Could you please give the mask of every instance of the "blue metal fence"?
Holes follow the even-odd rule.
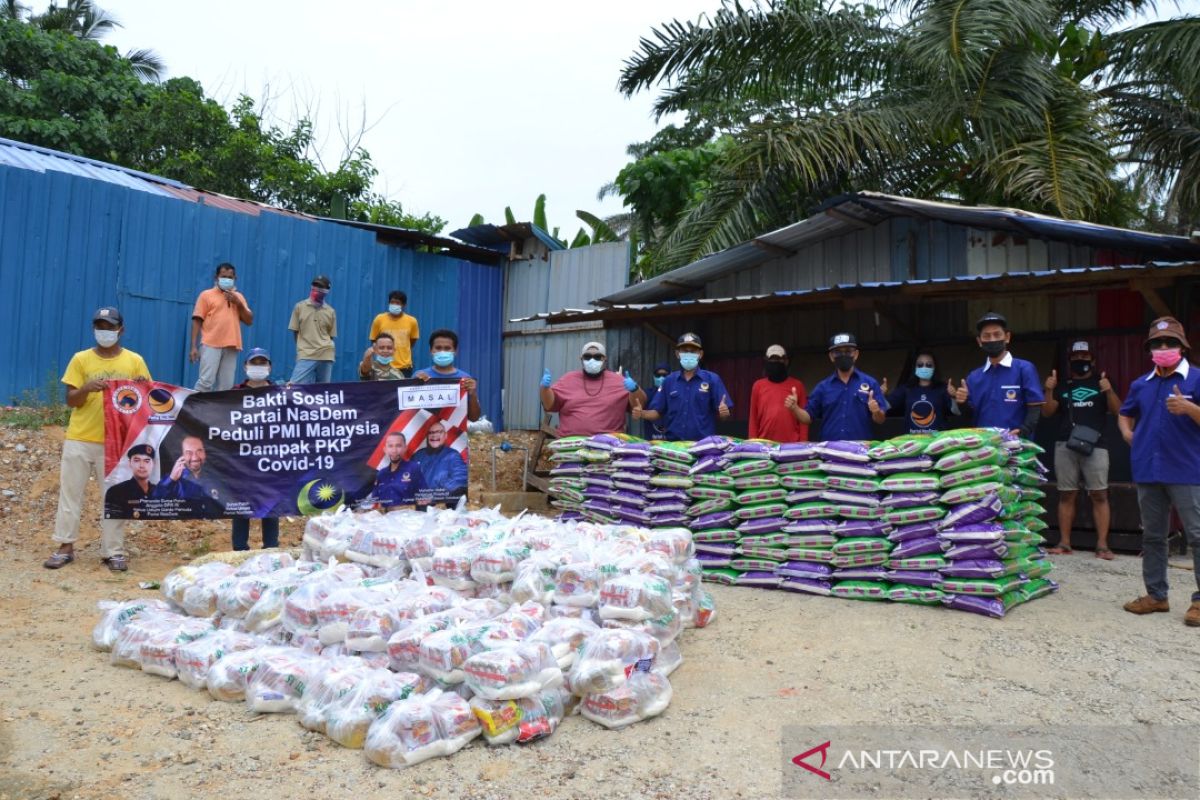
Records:
[[[9,402],[59,376],[72,354],[92,344],[90,315],[98,305],[119,305],[126,320],[126,346],[143,355],[155,379],[192,386],[197,370],[187,359],[191,309],[197,294],[212,284],[214,266],[224,260],[237,265],[239,286],[255,314],[254,325],[243,330],[246,347],[261,346],[271,349],[276,378],[289,376],[296,356],[288,323],[294,303],[306,298],[313,275],[328,274],[334,286],[328,300],[339,316],[334,380],[354,380],[373,316],[386,308],[387,291],[400,288],[409,295],[409,311],[419,320],[422,339],[413,356],[417,367],[429,365],[427,337],[437,327],[455,328],[460,337],[460,366],[478,378],[484,413],[501,426],[501,346],[503,277],[501,268],[379,243],[371,231],[279,212],[243,213],[64,172],[31,170],[0,164],[0,314],[6,333],[0,337],[0,402]]]

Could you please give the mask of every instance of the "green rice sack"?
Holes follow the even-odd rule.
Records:
[[[882,506],[862,506],[847,504],[838,504],[832,507],[835,514],[843,519],[864,520],[874,520],[883,519],[888,510]]]
[[[802,473],[814,472],[820,469],[822,462],[820,459],[808,459],[801,461],[777,463],[776,468],[777,475],[791,475]]]
[[[1038,457],[1036,453],[1027,451],[1023,451],[1015,454],[1010,454],[1008,462],[1008,466],[1024,468],[1035,470]]]
[[[765,517],[782,517],[788,509],[786,504],[777,502],[773,502],[743,507],[737,510],[735,515],[738,519],[745,520],[757,519]]]
[[[737,558],[730,561],[730,568],[742,571],[764,571],[774,573],[779,563],[773,560],[753,558]]]
[[[1019,586],[1026,581],[1014,575],[1002,578],[992,579],[973,579],[945,578],[941,583],[940,588],[945,592],[952,594],[962,594],[980,596],[999,596]]]
[[[652,457],[661,459],[665,459],[690,465],[696,461],[696,456],[689,451],[690,443],[682,442],[655,441],[652,445],[651,450]]]
[[[944,492],[939,498],[939,502],[946,505],[955,505],[976,502],[996,494],[1002,485],[995,482],[984,482],[982,483],[959,486]]]
[[[892,510],[885,513],[883,519],[893,526],[901,526],[936,520],[946,515],[946,510],[939,506],[920,506],[909,508]]]
[[[1028,578],[1033,579],[1043,578],[1055,569],[1053,563],[1047,559],[1032,559],[1027,561],[1028,565],[1023,572]]]
[[[786,547],[789,543],[789,534],[778,532],[764,534],[742,535],[740,542],[743,547],[749,546],[758,547]]]
[[[690,517],[697,517],[715,512],[727,510],[733,506],[731,500],[715,499],[705,499],[690,506],[684,513]]]
[[[868,454],[874,461],[885,461],[922,455],[929,443],[929,437],[923,434],[899,436],[887,441],[875,445],[868,450]]]
[[[907,584],[891,584],[887,592],[888,599],[893,601],[924,605],[939,605],[944,597],[944,593],[938,589],[914,586]]]
[[[893,543],[886,538],[872,537],[849,537],[839,541],[831,548],[836,555],[842,555],[856,553],[866,553],[889,552],[893,547]]]
[[[834,516],[834,508],[833,504],[822,502],[811,502],[798,504],[787,509],[782,516],[791,520],[824,519]]]
[[[885,582],[873,581],[860,581],[851,580],[837,582],[832,588],[831,592],[834,596],[846,599],[873,600],[886,600],[888,596],[889,584]]]
[[[1022,559],[1040,557],[1044,557],[1044,554],[1039,547],[1032,545],[1018,544],[1007,547],[1007,559]]]
[[[1006,504],[1002,511],[1002,518],[1009,519],[1036,518],[1045,513],[1043,508],[1037,503],[1030,501],[1022,501],[1014,503]]]
[[[888,569],[895,570],[910,570],[929,571],[938,570],[947,566],[947,561],[943,555],[934,555],[930,554],[899,559],[888,559],[887,564]]]
[[[651,467],[655,470],[659,472],[688,475],[690,474],[688,466],[679,462],[661,458],[655,458],[651,460]]]
[[[901,473],[887,476],[879,482],[882,490],[890,492],[911,492],[932,491],[940,489],[940,482],[937,475],[921,473]]]
[[[1005,477],[1004,468],[993,464],[985,464],[979,466],[943,474],[940,480],[940,489],[949,489],[962,485],[986,481],[1003,481]]]
[[[695,485],[713,488],[730,489],[735,488],[735,479],[729,476],[721,473],[709,473],[705,474],[697,474],[692,476]]]
[[[788,543],[789,547],[804,548],[814,547],[821,548],[831,547],[839,541],[838,537],[832,534],[789,534]]]
[[[1052,593],[1057,590],[1057,586],[1053,581],[1046,579],[1034,579],[1014,589],[1013,592],[1022,596],[1025,601],[1033,600]]]
[[[884,552],[875,552],[871,553],[833,554],[832,564],[839,569],[854,567],[861,567],[883,565],[888,559],[888,554]]]
[[[1029,486],[1034,487],[1039,486],[1045,482],[1041,475],[1035,470],[1018,467],[1016,468],[1009,468],[1010,478],[1013,483],[1024,486]]]
[[[759,489],[743,492],[735,496],[736,502],[743,506],[784,500],[788,493],[786,489],[778,488],[770,488],[766,489]]]
[[[724,470],[725,474],[731,477],[736,478],[766,473],[773,472],[776,464],[768,459],[749,459],[737,462]]]
[[[775,488],[781,486],[781,480],[780,476],[772,472],[740,477],[734,479],[735,488],[739,490],[762,489]]]
[[[730,568],[720,568],[718,569],[705,569],[702,573],[702,581],[717,583],[724,585],[733,585],[740,575],[740,571]]]
[[[827,480],[827,488],[850,491],[875,493],[880,490],[881,482],[877,479],[839,475],[830,475]]]
[[[790,490],[825,489],[827,486],[827,476],[823,473],[796,473],[781,476],[781,485]]]
[[[746,545],[742,544],[740,549],[743,556],[747,558],[763,559],[775,562],[783,562],[788,560],[786,549],[763,546]]]
[[[553,453],[567,452],[577,450],[587,445],[588,437],[576,435],[559,438],[546,443],[545,447]]]
[[[582,503],[585,499],[584,494],[578,489],[562,487],[550,492],[561,499],[576,503]]]
[[[694,483],[693,479],[685,475],[681,475],[670,473],[653,475],[649,480],[649,484],[653,486],[688,489],[693,487]]]
[[[975,428],[943,431],[933,435],[927,445],[923,454],[936,457],[947,454],[957,450],[976,448],[986,445],[999,445],[1001,438],[999,433],[983,429]]]
[[[835,556],[831,549],[825,548],[797,547],[790,547],[787,551],[788,560],[797,561],[803,561],[817,563],[831,563]]]
[[[1046,493],[1039,488],[1027,486],[1018,486],[1016,489],[1021,500],[1024,500],[1037,502],[1045,499]]]
[[[1002,448],[986,446],[948,453],[935,461],[934,470],[941,472],[949,472],[969,469],[977,466],[990,464],[1001,465],[1007,460],[1007,454]]]
[[[739,540],[740,536],[739,532],[733,529],[725,528],[718,528],[698,531],[693,531],[692,538],[695,543],[718,543],[735,542]]]
[[[689,496],[696,499],[705,500],[721,500],[729,502],[734,500],[735,496],[733,491],[726,489],[720,489],[703,486],[694,486],[686,490]]]

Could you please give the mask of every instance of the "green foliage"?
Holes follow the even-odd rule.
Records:
[[[656,113],[686,113],[685,125],[667,127],[649,142],[629,148],[634,159],[602,193],[619,192],[631,211],[619,221],[639,234],[646,250],[640,263],[651,270],[669,269],[800,218],[831,195],[864,189],[1002,205],[1115,224],[1158,224],[1166,215],[1182,230],[1200,217],[1200,18],[1190,17],[1129,27],[1135,13],[1154,8],[1148,0],[891,0],[878,7],[804,0],[767,0],[747,6],[725,0],[719,10],[694,22],[669,21],[644,37],[623,70],[618,86],[627,95],[657,87]],[[1164,212],[1130,214],[1139,201]]]
[[[531,223],[544,231],[566,248],[574,248],[602,242],[619,241],[622,237],[604,220],[586,211],[577,211],[576,216],[591,228],[591,233],[581,228],[569,242],[559,236],[560,227],[556,226],[552,228],[548,225],[546,210],[546,194],[538,194],[535,202]],[[514,226],[518,221],[510,206],[504,208],[505,224]],[[471,219],[467,227],[485,224],[485,217],[477,212]]]
[[[39,389],[26,389],[12,406],[0,412],[0,425],[29,430],[37,429],[49,425],[65,427],[70,418],[70,408],[64,403],[64,389],[58,378],[58,370],[52,369],[47,372],[44,383]]]
[[[391,201],[381,196],[372,194],[365,200],[354,201],[351,205],[350,218],[360,221],[420,231],[434,235],[439,233],[447,226],[447,220],[427,212],[419,216],[406,212],[399,201]]]

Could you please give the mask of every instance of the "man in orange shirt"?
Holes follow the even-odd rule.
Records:
[[[242,294],[235,289],[236,270],[233,264],[223,263],[216,268],[214,286],[200,293],[193,308],[189,358],[192,363],[200,362],[199,377],[194,387],[196,391],[222,391],[232,388],[236,380],[237,363],[242,346],[241,324],[253,325],[253,314]],[[201,341],[197,347],[197,335]]]
[[[807,402],[806,388],[802,382],[788,375],[789,360],[785,350],[781,345],[775,344],[767,348],[765,367],[766,377],[757,380],[752,387],[748,436],[780,442],[799,442],[808,440],[808,425],[801,423],[799,413]]]

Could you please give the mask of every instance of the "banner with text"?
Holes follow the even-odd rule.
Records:
[[[357,508],[408,507],[455,501],[466,494],[469,464],[466,393],[458,380],[432,379],[265,387],[201,393],[160,382],[109,381],[105,394],[105,518],[169,519],[314,515],[346,506]]]

